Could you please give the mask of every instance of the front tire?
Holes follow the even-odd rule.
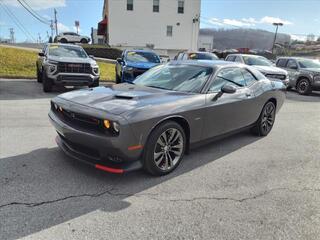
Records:
[[[311,85],[309,80],[305,78],[301,79],[300,79],[297,84],[296,88],[299,94],[302,95],[307,95],[311,93],[312,89],[311,90]]]
[[[99,86],[99,82],[100,82],[98,78],[97,80],[95,80],[91,85],[90,83],[89,88],[99,87],[97,86]]]
[[[51,79],[47,78],[46,73],[45,75],[45,71],[43,71],[42,76],[43,91],[46,92],[50,92],[52,91],[53,83]]]
[[[85,44],[87,44],[89,42],[85,39],[81,39],[80,43]]]
[[[117,84],[121,83],[121,79],[116,72],[116,84]]]
[[[143,165],[145,170],[149,173],[153,175],[159,176],[168,174],[176,169],[180,163],[184,155],[186,147],[186,136],[184,130],[178,123],[172,121],[168,121],[161,124],[154,129],[150,135],[148,140],[145,146],[146,146],[143,159]]]
[[[274,124],[275,120],[276,111],[276,107],[274,103],[270,101],[268,102],[267,102],[263,108],[258,120],[256,123],[256,124],[252,129],[252,131],[255,135],[260,136],[267,136],[270,132]]]

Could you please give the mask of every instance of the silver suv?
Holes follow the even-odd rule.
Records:
[[[268,78],[268,79],[282,82],[287,86],[289,82],[288,72],[287,71],[280,68],[276,67],[266,58],[262,56],[246,54],[229,54],[226,58],[225,60],[228,61],[237,62],[245,64],[253,67],[258,70]]]
[[[44,92],[51,92],[53,85],[74,86],[85,86],[94,87],[99,86],[99,80],[100,74],[99,67],[94,59],[88,55],[81,46],[66,44],[47,44],[39,54],[39,57],[36,63],[37,71],[37,81],[42,83]]]
[[[316,60],[294,57],[281,57],[277,59],[276,64],[279,67],[287,70],[289,74],[289,88],[295,88],[299,94],[305,95],[309,94],[313,90],[320,90],[320,62]]]
[[[86,36],[82,36],[76,33],[72,32],[63,32],[65,33],[61,33],[55,38],[55,42],[66,43],[79,43],[86,44],[90,42],[90,38]]]

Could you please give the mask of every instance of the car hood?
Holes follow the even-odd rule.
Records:
[[[50,56],[49,55],[48,60],[56,61],[57,62],[74,63],[87,63],[94,64],[96,63],[95,60],[94,60],[90,58],[76,58],[70,57],[54,56]]]
[[[135,85],[131,84],[124,83],[122,84],[118,84],[108,87],[99,87],[91,89],[86,89],[75,91],[70,92],[59,95],[58,97],[75,103],[90,107],[110,113],[115,115],[119,115],[125,112],[128,113],[128,112],[148,106],[153,106],[161,104],[165,104],[171,102],[177,102],[178,100],[182,100],[194,94],[192,93],[186,93],[171,91]]]
[[[253,67],[260,71],[260,72],[268,74],[282,74],[287,75],[287,71],[277,67],[269,66],[258,66],[254,65],[256,66],[251,66]]]
[[[309,72],[309,73],[313,73],[320,74],[320,68],[303,68],[302,71]]]
[[[143,62],[133,62],[129,61],[125,64],[129,67],[137,68],[148,69],[149,69],[157,65],[159,65],[159,63]]]

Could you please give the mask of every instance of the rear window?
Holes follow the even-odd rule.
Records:
[[[211,53],[189,53],[189,59],[192,60],[217,60],[218,58],[215,54]]]
[[[287,59],[279,59],[276,64],[277,67],[284,67],[282,68],[286,67]]]
[[[226,61],[230,61],[233,62],[235,60],[236,56],[227,56]]]

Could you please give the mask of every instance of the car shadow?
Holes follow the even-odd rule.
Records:
[[[291,101],[304,102],[320,102],[320,91],[314,91],[312,92],[308,95],[302,95],[298,94],[295,90],[288,90],[286,95],[286,99]]]
[[[155,177],[145,174],[142,170],[121,175],[110,174],[97,170],[66,156],[56,147],[38,149],[22,155],[9,157],[0,159],[0,183],[1,187],[0,208],[0,223],[2,239],[16,239],[49,228],[97,210],[109,212],[119,211],[132,205],[125,199],[129,197],[141,193],[157,185],[196,169],[221,160],[225,156],[261,139],[252,135],[247,131],[210,143],[192,150],[190,154],[186,156],[178,168],[171,174],[161,177]]]
[[[15,100],[38,99],[50,99],[62,93],[79,89],[86,88],[88,87],[72,87],[68,88],[61,86],[54,86],[51,93],[47,93],[43,92],[42,88],[42,84],[37,82],[36,80],[28,79],[23,80],[19,79],[0,79],[0,100]],[[102,82],[101,85],[110,85],[110,82]]]

